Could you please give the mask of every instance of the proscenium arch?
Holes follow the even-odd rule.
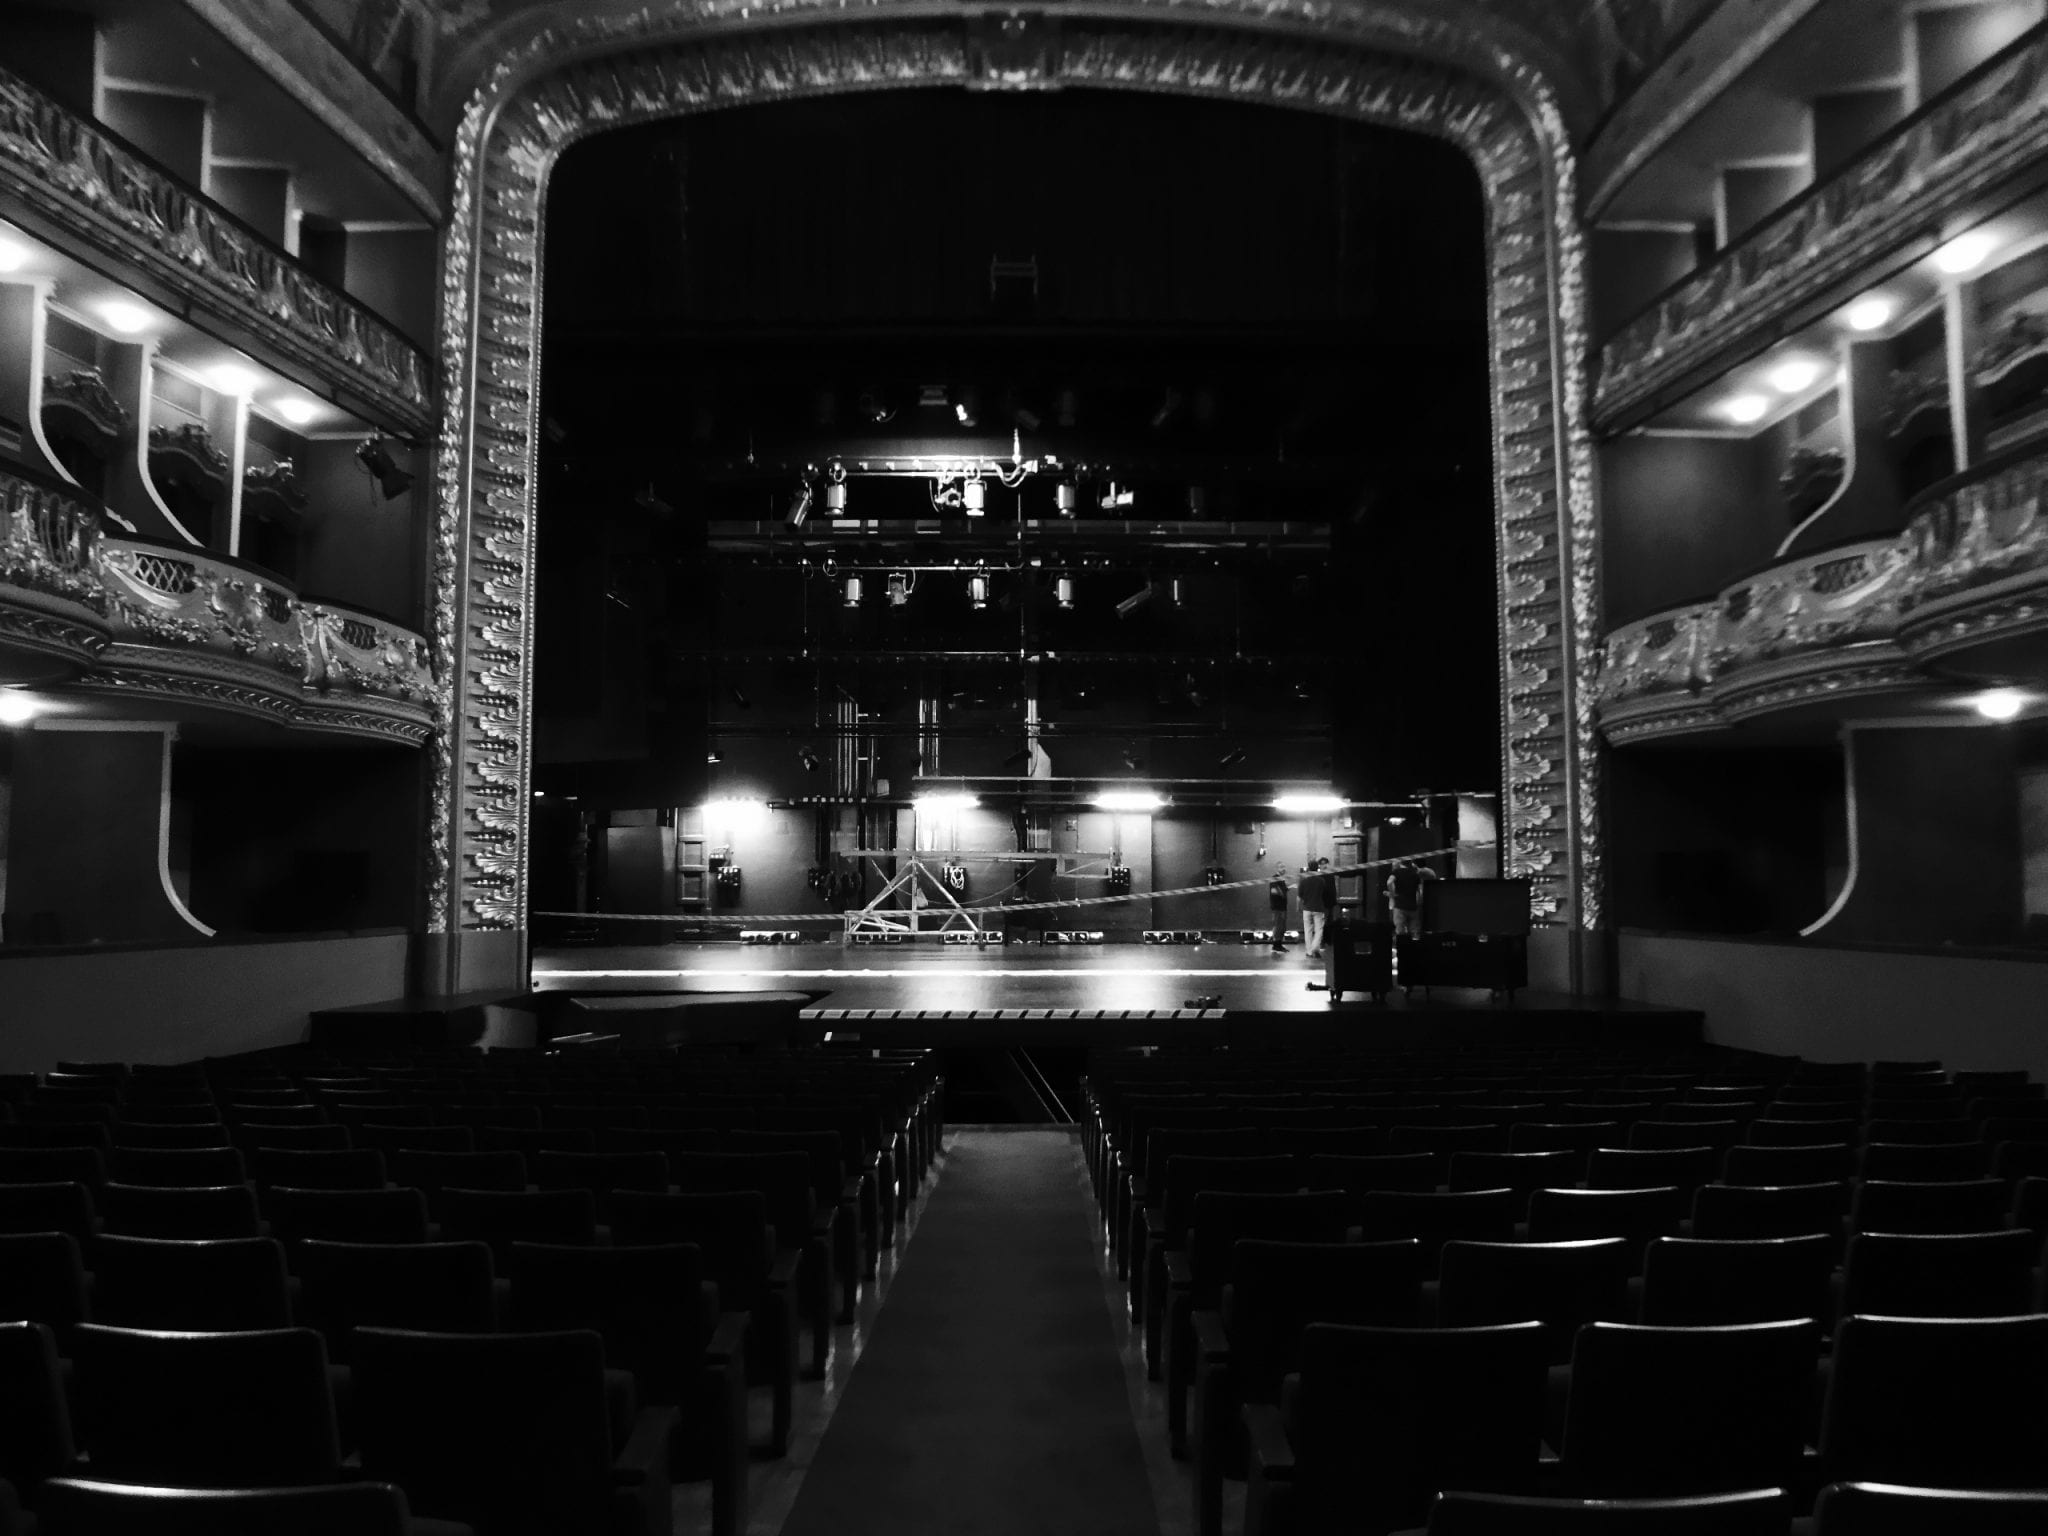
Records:
[[[1582,939],[1602,921],[1598,754],[1590,701],[1599,652],[1593,477],[1585,420],[1585,295],[1570,146],[1547,99],[1304,27],[1211,11],[1197,24],[1165,6],[1097,12],[1064,3],[1056,13],[842,11],[710,28],[679,18],[673,38],[605,53],[578,36],[539,38],[473,95],[456,138],[454,186],[442,277],[440,429],[436,462],[432,632],[443,705],[433,764],[428,929],[440,951],[428,984],[450,992],[523,979],[530,766],[534,529],[545,189],[561,152],[595,132],[694,112],[859,91],[932,86],[1009,89],[1084,87],[1231,99],[1333,115],[1447,138],[1475,161],[1486,200],[1501,665],[1503,865],[1534,880],[1536,921],[1569,937],[1567,983],[1588,985]]]

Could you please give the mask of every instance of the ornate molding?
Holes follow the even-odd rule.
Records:
[[[116,444],[132,429],[133,416],[108,387],[97,368],[76,370],[45,377],[41,409],[47,423],[53,417],[102,459],[110,457]]]
[[[307,685],[328,696],[358,695],[416,705],[426,719],[437,697],[428,644],[423,638],[386,621],[339,605],[308,603],[300,607],[300,620],[308,654]]]
[[[306,371],[366,401],[396,425],[417,433],[432,427],[427,359],[391,326],[349,297],[318,280],[176,178],[6,70],[0,68],[0,194],[6,194],[117,263],[145,274],[195,306],[255,335]]]
[[[1795,308],[1820,299],[1871,261],[1919,238],[2048,151],[2048,31],[2038,30],[1985,71],[1950,89],[1811,192],[1787,205],[1618,331],[1602,348],[1594,419],[1604,428],[1712,361],[1756,345]]]
[[[285,458],[266,464],[251,464],[243,472],[243,512],[263,516],[294,518],[305,512],[309,499],[292,460]]]
[[[108,603],[97,572],[102,517],[98,508],[76,496],[19,476],[0,466],[0,586],[62,600],[103,617]]]
[[[2041,448],[1929,502],[1909,523],[1904,538],[1913,559],[1914,581],[1902,604],[1901,639],[1915,656],[1929,659],[1997,636],[2031,632],[2048,620],[2048,497],[2048,448]]]
[[[1502,53],[1488,63],[1496,82],[1358,46],[1339,11],[1292,15],[1146,4],[1106,11],[1061,7],[1057,28],[1028,11],[994,34],[967,13],[906,6],[750,19],[744,10],[692,40],[704,14],[652,11],[557,20],[510,49],[470,98],[456,135],[452,219],[444,251],[432,641],[436,674],[449,684],[435,748],[429,922],[434,931],[523,928],[528,805],[534,500],[544,187],[559,154],[578,139],[609,128],[708,109],[856,90],[948,84],[1047,89],[1088,86],[1238,99],[1339,115],[1437,135],[1462,147],[1477,164],[1488,203],[1502,650],[1504,865],[1534,880],[1540,920],[1588,927],[1600,922],[1598,743],[1590,686],[1599,651],[1592,452],[1585,428],[1586,301],[1569,136],[1543,77]]]

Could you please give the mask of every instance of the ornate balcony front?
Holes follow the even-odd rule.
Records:
[[[373,615],[331,603],[302,603],[299,618],[307,650],[307,687],[318,695],[322,723],[331,729],[344,728],[347,718],[359,715],[362,734],[399,736],[409,740],[423,740],[430,726],[435,695],[430,648],[420,636]]]
[[[2048,155],[2048,29],[2037,28],[1916,112],[1825,181],[1782,207],[1623,326],[1602,347],[1593,418],[1603,431],[1625,427],[1686,380],[1716,363],[1757,349],[1793,317],[1889,254],[1918,241]]]
[[[1910,508],[1905,531],[1785,561],[1728,588],[1713,600],[1679,607],[1619,627],[1606,638],[1597,703],[1603,727],[1612,742],[1697,732],[1798,708],[1843,714],[1873,696],[1953,690],[1956,677],[2048,678],[2048,446],[2040,441],[1931,489]]]
[[[98,508],[78,497],[0,467],[0,682],[15,683],[61,679],[89,668],[110,643],[107,604],[97,564],[101,520]]]
[[[28,220],[90,246],[95,257],[138,272],[204,314],[272,349],[292,365],[366,405],[395,428],[422,434],[433,431],[429,364],[423,353],[383,319],[302,269],[297,262],[139,152],[4,69],[0,69],[0,195]]]

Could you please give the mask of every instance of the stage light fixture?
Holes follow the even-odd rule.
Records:
[[[813,748],[806,746],[800,748],[797,755],[805,772],[815,772],[822,764],[822,758]]]
[[[801,528],[808,518],[813,502],[813,488],[808,480],[802,480],[792,495],[785,514],[786,525],[792,529]]]
[[[1153,811],[1161,808],[1166,802],[1163,796],[1154,791],[1140,790],[1136,791],[1105,791],[1093,797],[1091,804],[1098,809],[1118,811]]]
[[[970,793],[950,792],[935,792],[914,797],[912,803],[915,809],[928,812],[948,812],[977,808],[981,803],[978,797]]]
[[[410,489],[414,477],[399,466],[382,438],[370,438],[359,444],[355,451],[355,457],[377,482],[387,501],[395,499]]]
[[[1065,574],[1056,578],[1054,586],[1056,605],[1063,610],[1072,610],[1075,605],[1075,589],[1073,579]]]
[[[1772,388],[1782,394],[1795,395],[1809,388],[1820,379],[1824,368],[1819,360],[1806,355],[1794,355],[1775,364],[1766,377]]]
[[[16,272],[26,265],[30,255],[28,247],[18,241],[8,237],[0,236],[0,273],[9,273]]]
[[[1851,329],[1861,332],[1875,331],[1886,325],[1893,316],[1894,306],[1890,300],[1880,295],[1872,295],[1861,299],[1850,305],[1844,313],[1845,322]]]
[[[1331,813],[1343,809],[1347,803],[1342,797],[1332,794],[1294,793],[1277,795],[1271,803],[1275,810],[1292,813],[1319,814]]]
[[[1070,518],[1076,516],[1077,502],[1077,489],[1072,482],[1060,482],[1055,487],[1055,508],[1059,516]]]
[[[721,827],[729,829],[736,825],[746,825],[766,817],[769,807],[764,800],[744,797],[736,797],[710,800],[703,805],[705,817],[716,821]]]
[[[978,517],[984,515],[986,504],[986,483],[977,476],[966,480],[962,488],[962,506],[969,517]]]
[[[988,576],[977,574],[969,577],[967,585],[967,593],[971,608],[982,611],[988,606],[990,585]]]
[[[1175,609],[1183,608],[1185,596],[1183,582],[1180,577],[1172,577],[1168,583],[1168,600],[1169,606]]]
[[[1218,766],[1222,768],[1233,767],[1243,762],[1247,755],[1245,748],[1238,747],[1226,752],[1218,761]]]
[[[42,702],[33,695],[14,689],[0,689],[0,725],[18,725],[26,723],[41,713],[43,709]]]
[[[887,579],[887,599],[889,606],[899,608],[907,605],[911,589],[908,574],[900,573],[890,573]]]
[[[100,305],[100,315],[115,332],[122,334],[136,334],[148,328],[151,323],[150,311],[137,304],[121,300],[114,300]]]
[[[2008,721],[2017,717],[2024,709],[2027,701],[2024,694],[2012,688],[1992,688],[1979,693],[1972,698],[1971,702],[1976,711],[1984,718],[1996,721]]]
[[[825,495],[825,508],[828,515],[836,518],[846,516],[848,504],[848,487],[844,480],[827,484]]]
[[[951,399],[956,419],[961,426],[971,428],[978,424],[978,393],[971,386],[951,391]]]
[[[1740,425],[1752,424],[1761,420],[1769,412],[1769,402],[1763,395],[1752,393],[1746,393],[1729,398],[1721,407],[1722,413],[1728,420]]]
[[[849,609],[856,609],[861,606],[863,595],[863,581],[859,575],[850,575],[844,579],[843,606]]]
[[[1934,259],[1936,267],[1945,274],[1958,275],[1972,271],[1981,265],[1998,246],[1999,240],[1990,230],[1976,229],[1955,237],[1937,250]]]
[[[1146,586],[1117,604],[1116,611],[1119,618],[1126,618],[1153,598],[1154,589],[1149,581]]]

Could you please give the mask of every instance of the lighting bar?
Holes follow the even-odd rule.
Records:
[[[912,803],[915,809],[930,811],[952,811],[977,808],[980,804],[979,798],[971,793],[940,792],[914,797]]]
[[[1342,797],[1332,794],[1281,794],[1272,801],[1272,808],[1283,812],[1304,813],[1328,813],[1343,809],[1348,802]]]
[[[1150,811],[1159,809],[1166,803],[1164,797],[1153,791],[1105,791],[1093,797],[1091,804],[1098,809],[1122,811]]]

